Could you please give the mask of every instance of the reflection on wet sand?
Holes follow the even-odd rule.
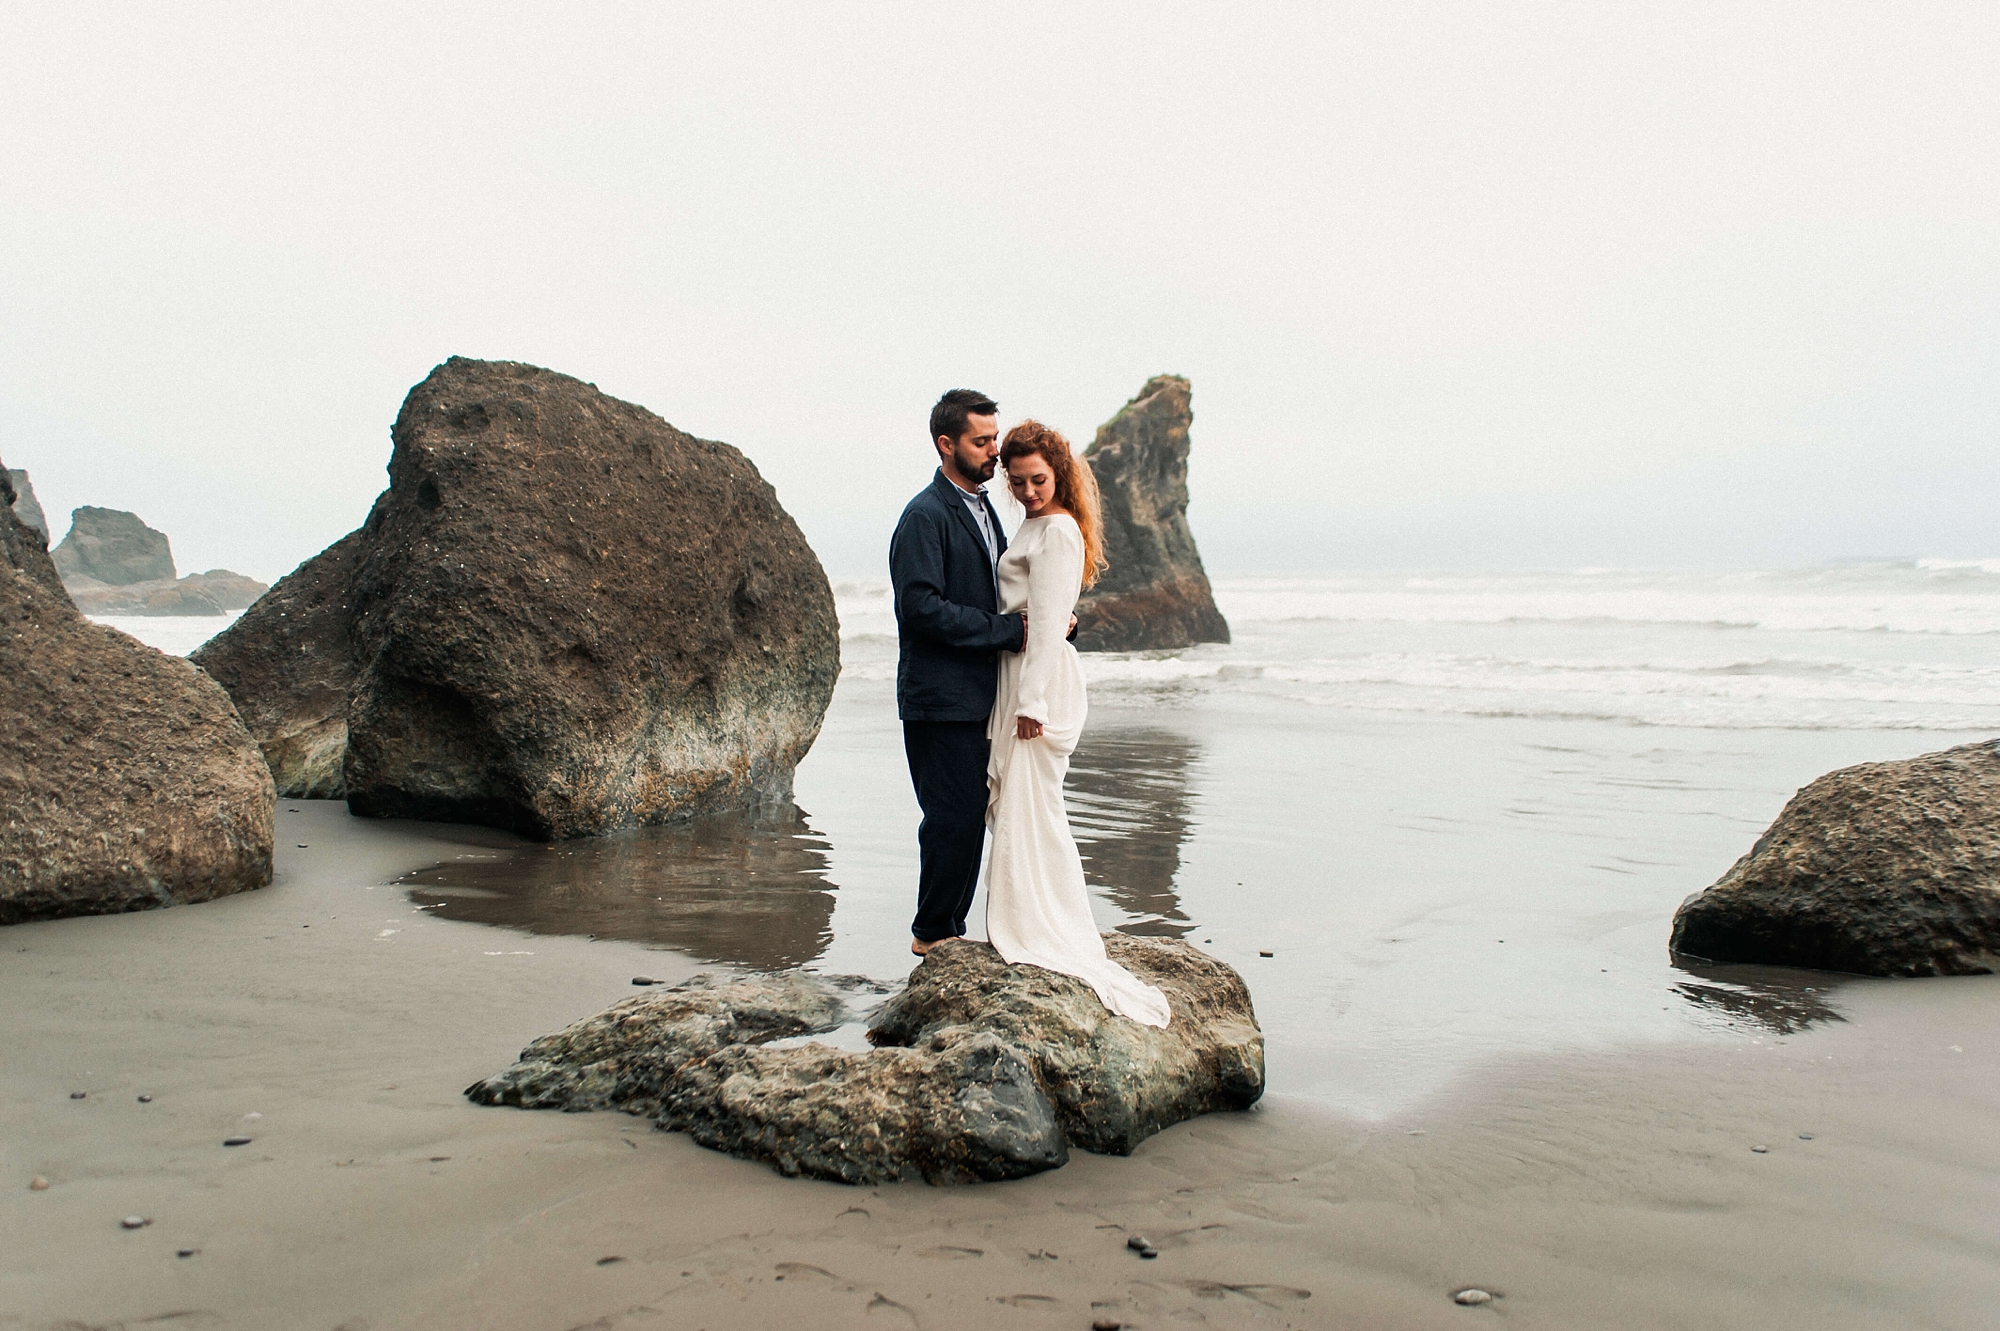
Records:
[[[1197,742],[1165,730],[1131,729],[1087,732],[1072,758],[1067,790],[1069,817],[1083,855],[1087,881],[1111,902],[1136,918],[1118,927],[1120,932],[1141,936],[1181,938],[1193,929],[1174,889],[1182,848],[1191,830],[1190,768],[1202,755]]]
[[[479,853],[411,873],[399,880],[417,904],[445,917],[557,934],[583,934],[666,945],[704,961],[776,970],[811,963],[830,942],[834,884],[826,879],[827,845],[795,806],[780,816],[719,815],[688,823],[582,840]]]
[[[1722,965],[1674,958],[1675,969],[1697,978],[1676,984],[1673,991],[1697,1007],[1722,1018],[1727,1025],[1760,1027],[1779,1034],[1793,1034],[1820,1023],[1846,1021],[1828,1000],[1842,978],[1832,973],[1750,965]]]

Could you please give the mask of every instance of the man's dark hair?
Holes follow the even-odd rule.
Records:
[[[966,432],[970,415],[995,415],[998,410],[997,404],[983,393],[966,389],[953,389],[942,395],[930,414],[930,437],[933,444],[941,436],[957,440]]]

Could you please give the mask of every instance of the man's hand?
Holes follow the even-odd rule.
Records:
[[[1041,722],[1025,716],[1017,717],[1016,733],[1019,740],[1028,740],[1038,738],[1043,734],[1044,727]]]

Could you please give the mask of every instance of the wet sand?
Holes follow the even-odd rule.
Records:
[[[500,844],[481,832],[353,821],[338,804],[282,804],[279,881],[261,893],[167,912],[22,926],[1,933],[0,1002],[13,1017],[0,1037],[0,1325],[346,1328],[1084,1327],[1106,1315],[1133,1325],[1464,1327],[1495,1318],[1535,1327],[1977,1327],[2000,1313],[2000,980],[1985,978],[1850,986],[1840,992],[1845,1020],[1724,1042],[1663,1042],[1486,1058],[1389,1116],[1352,1117],[1281,1095],[1249,1115],[1210,1118],[1162,1133],[1127,1160],[1078,1155],[1066,1169],[1011,1185],[858,1189],[782,1178],[622,1115],[567,1115],[472,1107],[459,1088],[507,1064],[526,1041],[630,994],[635,973],[676,981],[696,968],[681,953],[427,917],[391,879]],[[1486,1308],[1455,1307],[1451,1292],[1473,1284],[1501,1296]],[[1146,1263],[1123,1247],[1137,1231],[1162,1249]]]

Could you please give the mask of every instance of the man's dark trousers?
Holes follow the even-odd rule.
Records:
[[[919,829],[920,869],[917,910],[911,931],[925,941],[964,935],[979,874],[985,833],[984,817],[988,796],[987,771],[989,751],[986,721],[904,721],[904,748],[922,816]]]
[[[988,750],[986,723],[994,701],[1001,651],[1019,651],[1026,636],[1022,616],[998,614],[994,562],[962,492],[940,470],[904,510],[891,543],[890,562],[899,638],[897,697],[912,781],[921,808],[919,902],[911,932],[926,942],[962,934],[975,890],[983,846]],[[1003,552],[1006,544],[990,502],[981,495],[972,500],[982,506]]]

